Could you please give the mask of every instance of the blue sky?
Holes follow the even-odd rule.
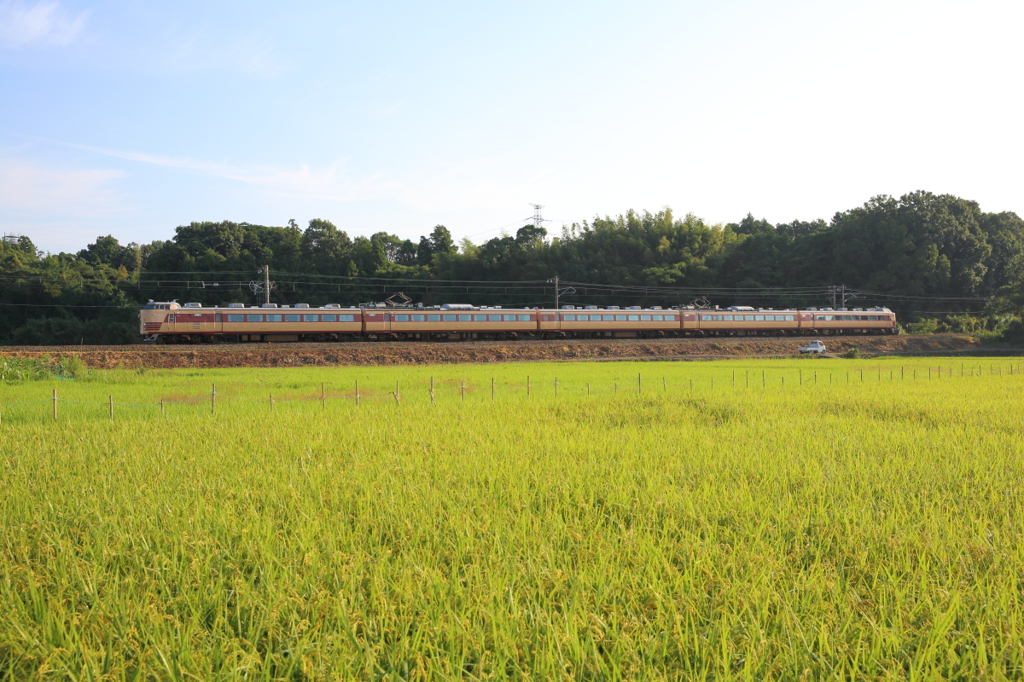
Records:
[[[1020,0],[963,2],[890,0],[849,3],[729,0],[714,2],[309,2],[305,3],[0,0],[0,232],[25,234],[46,251],[73,251],[108,233],[127,243],[171,238],[177,225],[204,220],[231,220],[273,225],[327,218],[353,236],[382,230],[415,239],[439,223],[477,243],[519,227],[538,202],[556,234],[562,224],[633,209],[689,211],[710,222],[737,221],[749,212],[774,222],[825,218],[882,194],[898,195],[919,189],[976,199],[984,210],[1024,212],[1024,135],[1021,124],[1024,5]]]

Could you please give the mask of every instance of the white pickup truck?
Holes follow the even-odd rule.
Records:
[[[802,346],[797,349],[801,353],[811,353],[822,354],[826,353],[826,348],[824,343],[819,340],[811,340],[806,346]]]

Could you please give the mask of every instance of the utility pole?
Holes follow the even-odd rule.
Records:
[[[264,274],[264,292],[265,304],[270,304],[270,290],[269,269],[269,265],[265,265],[263,270]]]
[[[558,310],[559,308],[559,278],[557,275],[554,277],[555,293],[555,309]]]
[[[857,298],[856,294],[847,294],[845,284],[844,285],[834,286],[836,285],[829,286],[829,290],[832,300],[832,309],[847,308],[847,298]]]

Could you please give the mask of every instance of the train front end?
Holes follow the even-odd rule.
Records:
[[[150,343],[158,342],[162,333],[172,330],[173,310],[180,308],[177,302],[156,302],[149,300],[139,313],[140,334],[143,338],[143,342]]]

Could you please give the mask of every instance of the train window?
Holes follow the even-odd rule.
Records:
[[[566,314],[562,316],[563,321],[576,321],[576,316],[573,314]]]
[[[530,315],[526,314],[527,315],[518,315],[519,321],[527,322],[531,321]]]
[[[315,322],[319,321],[319,315],[312,315],[306,314],[308,315],[303,315],[303,321],[308,322]]]
[[[432,314],[427,316],[429,322],[437,322],[441,321],[441,316],[436,314]]]
[[[723,316],[721,315],[714,315],[713,317],[715,321],[723,321]]]
[[[467,322],[472,321],[472,315],[464,314],[460,314],[457,319],[461,322]]]
[[[264,322],[264,315],[257,315],[251,314],[246,316],[248,322]]]
[[[640,317],[641,321],[651,321],[651,315],[641,315]]]
[[[288,322],[297,322],[300,320],[300,316],[297,314],[289,314],[285,315],[285,321]]]
[[[443,315],[443,321],[448,322],[452,322],[457,320],[456,315],[452,314],[447,314]]]
[[[415,322],[424,322],[425,320],[425,315],[419,314],[414,314],[416,315],[412,315],[412,321]]]
[[[326,322],[336,322],[337,316],[333,314],[326,314],[321,316],[321,321]],[[269,320],[269,315],[268,318]]]
[[[276,314],[271,314],[266,316],[266,320],[269,322],[282,322],[282,315]]]
[[[215,322],[219,322],[218,323],[222,321],[222,318],[220,313],[216,313],[218,314],[215,314]]]
[[[775,321],[775,319],[776,319],[774,315],[765,315],[764,317],[765,321]]]
[[[663,321],[664,317],[663,315],[653,315],[652,317],[653,321]]]
[[[493,322],[500,322],[502,319],[502,315],[493,314],[488,316],[488,321]]]
[[[639,315],[628,315],[627,317],[628,321],[639,321]]]
[[[786,315],[785,318],[786,321],[795,321],[795,317],[792,315]]]
[[[244,321],[244,315],[234,314],[227,315],[227,322],[240,322]]]
[[[577,321],[589,321],[589,315],[583,314],[579,314],[581,315],[577,315]]]
[[[516,321],[516,315],[505,314],[503,317],[504,321]]]
[[[763,315],[755,315],[754,319],[756,320],[754,321],[765,321],[765,316]]]
[[[480,315],[473,315],[473,321],[484,322],[482,321],[487,321],[487,316],[482,314],[478,314]]]
[[[353,322],[354,320],[354,315],[339,315],[338,317],[339,321],[344,322]]]
[[[405,314],[400,314],[392,316],[395,322],[409,322],[409,315]]]
[[[733,316],[731,315],[725,315],[724,317],[724,321],[733,321]]]
[[[614,315],[614,321],[626,321],[626,316],[624,315]]]

